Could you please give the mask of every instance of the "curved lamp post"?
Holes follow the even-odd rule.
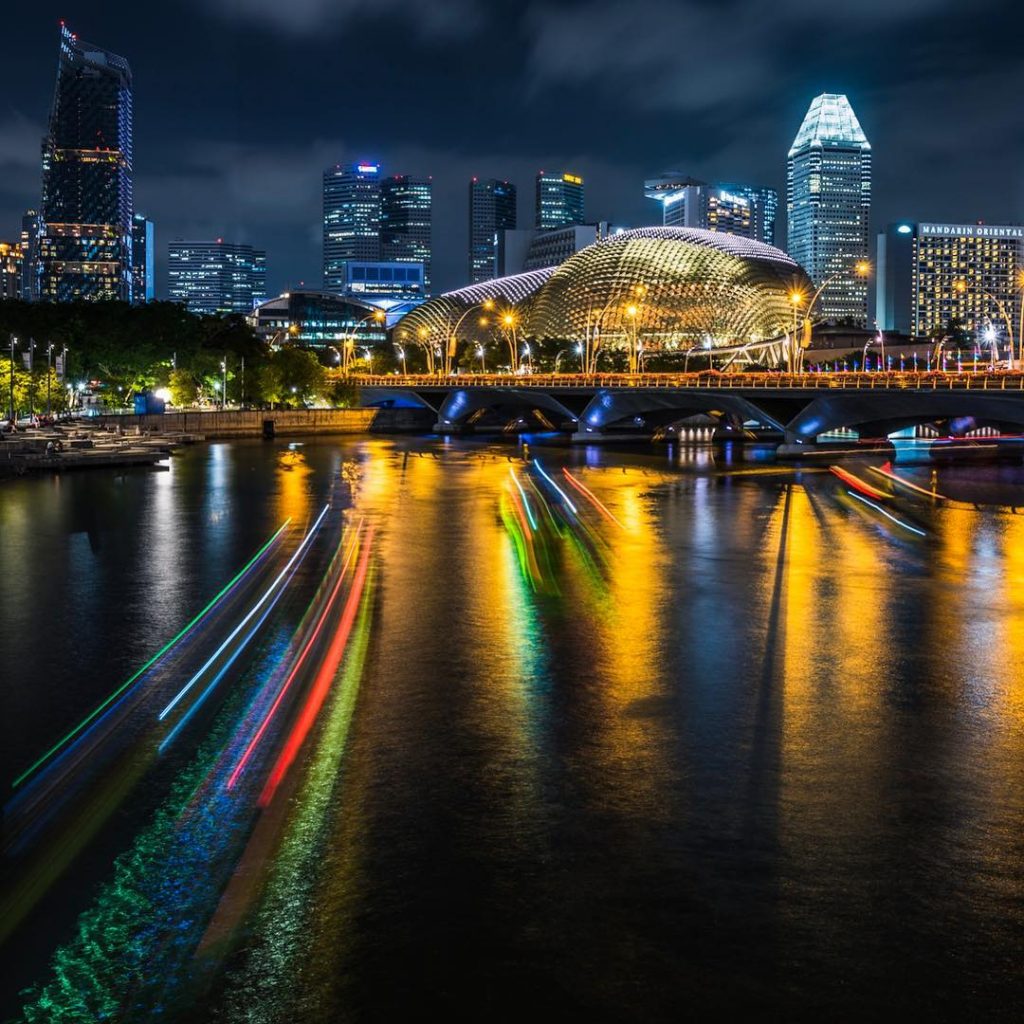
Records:
[[[810,300],[803,315],[803,328],[801,332],[798,326],[798,312],[805,298],[801,292],[794,290],[790,295],[794,315],[793,332],[787,347],[787,362],[789,372],[794,373],[802,372],[804,350],[810,346],[812,325],[811,316],[818,300],[829,285],[845,275],[845,271],[839,271],[826,279],[817,289]],[[854,274],[859,277],[867,277],[870,273],[870,263],[866,260],[858,260],[854,266]]]

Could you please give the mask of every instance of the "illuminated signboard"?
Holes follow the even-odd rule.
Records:
[[[378,165],[360,164],[357,167],[358,172],[364,174],[375,174],[378,170]]]
[[[1018,239],[1024,239],[1024,226],[1004,226],[980,224],[947,224],[925,223],[920,225],[920,234],[927,235],[966,237],[984,237]]]
[[[582,185],[583,181],[582,177],[564,172],[562,179],[564,182],[577,185]]]

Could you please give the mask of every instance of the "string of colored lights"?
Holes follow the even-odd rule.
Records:
[[[182,630],[162,647],[111,694],[13,781],[12,788],[17,788],[39,768],[74,738],[87,726],[100,715],[149,669],[153,666],[211,612],[214,608],[246,575],[282,534],[291,521],[290,516],[247,563]]]
[[[220,656],[232,641],[258,612],[288,574],[292,566],[308,545],[319,528],[330,506],[326,504],[317,518],[288,562],[259,600],[211,656],[158,715],[158,720],[162,721],[191,689],[199,679]]]

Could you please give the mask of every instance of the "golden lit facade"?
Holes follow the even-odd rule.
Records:
[[[990,326],[1000,337],[1007,337],[1019,322],[1021,309],[1021,275],[1024,270],[1024,226],[1009,225],[920,223],[915,226],[913,244],[912,297],[914,334],[926,335],[945,330],[954,324],[973,332],[983,333]]]
[[[24,255],[20,245],[16,243],[0,242],[0,300],[18,298],[22,295],[23,263]]]
[[[479,320],[468,316],[458,341],[471,341],[501,321],[487,314],[487,302],[512,319],[518,340],[582,342],[601,335],[608,343],[647,349],[701,345],[717,346],[778,338],[791,328],[793,317],[792,294],[810,295],[813,290],[809,276],[785,252],[754,240],[707,230],[667,227],[646,227],[622,232],[580,250],[557,267],[497,279],[444,294],[421,305],[399,323],[399,335],[447,338],[464,312],[478,306],[483,310]]]

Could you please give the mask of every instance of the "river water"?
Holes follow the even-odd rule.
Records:
[[[550,1011],[571,1019],[646,1021],[753,1012],[769,1019],[872,1019],[894,1011],[937,1020],[1016,1015],[1024,988],[1024,514],[1024,471],[1019,467],[908,468],[899,474],[944,502],[852,463],[846,467],[882,497],[818,468],[803,471],[685,446],[622,452],[463,442],[325,439],[196,445],[156,472],[93,472],[10,482],[0,487],[0,640],[2,765],[10,799],[5,810],[4,1019],[288,1021],[397,1019],[440,1012],[453,1019],[508,1020]]]

